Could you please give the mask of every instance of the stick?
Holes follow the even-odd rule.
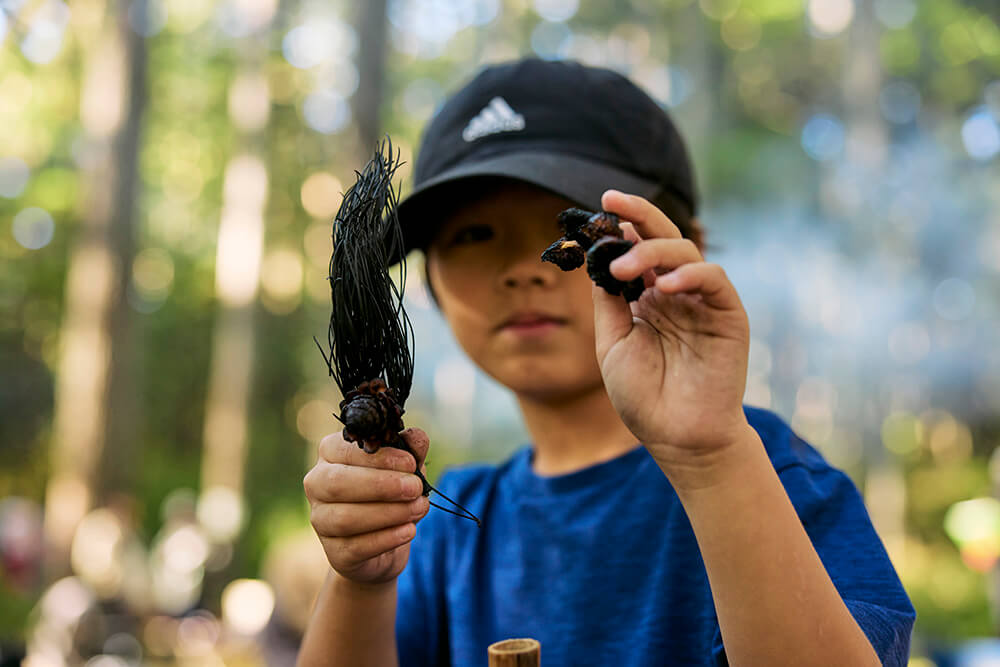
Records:
[[[537,640],[529,638],[517,638],[504,640],[493,644],[488,647],[488,653],[489,667],[540,667],[540,644]]]

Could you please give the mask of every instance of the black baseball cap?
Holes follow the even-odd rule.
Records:
[[[450,188],[471,178],[498,177],[532,183],[592,210],[600,210],[600,197],[606,189],[613,188],[655,200],[665,193],[684,210],[665,212],[670,216],[692,217],[698,208],[693,172],[684,142],[666,111],[637,86],[618,72],[569,61],[547,61],[534,58],[488,66],[448,99],[427,126],[418,149],[414,173],[414,188],[397,207],[406,251],[427,248],[442,221],[436,212]]]

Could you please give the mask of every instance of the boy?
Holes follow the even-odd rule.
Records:
[[[414,192],[398,209],[408,248],[424,249],[429,286],[462,348],[482,369],[514,392],[533,442],[502,466],[464,468],[442,476],[438,487],[484,520],[480,529],[428,508],[410,454],[385,448],[370,456],[336,434],[323,439],[317,463],[304,480],[313,522],[332,567],[302,645],[301,665],[471,665],[484,663],[489,642],[525,635],[539,639],[548,665],[906,665],[914,613],[852,483],[769,411],[743,407],[749,335],[745,310],[721,267],[704,262],[693,181],[682,140],[664,112],[628,80],[612,72],[573,64],[528,60],[487,68],[443,106],[425,133],[416,168]],[[647,289],[632,305],[593,286],[584,270],[565,273],[538,257],[559,234],[555,214],[573,204],[617,213],[635,246],[610,267],[620,281],[643,276]],[[429,449],[426,434],[411,428],[403,433],[421,462]]]

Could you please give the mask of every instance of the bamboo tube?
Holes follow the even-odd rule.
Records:
[[[540,667],[540,644],[537,640],[529,638],[517,638],[504,640],[493,644],[488,647],[489,667]]]

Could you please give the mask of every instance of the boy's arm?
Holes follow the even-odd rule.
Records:
[[[428,438],[422,430],[410,428],[400,434],[414,453],[385,446],[373,454],[367,454],[338,434],[329,435],[320,442],[317,462],[302,482],[311,507],[310,519],[332,569],[319,595],[299,652],[298,664],[307,667],[326,665],[391,666],[397,664],[395,633],[396,579],[406,566],[417,523],[429,510],[428,499],[422,495],[423,483],[412,471],[421,465],[429,447]]]
[[[858,665],[878,664],[877,655],[831,581],[743,408],[750,334],[748,318],[736,290],[720,266],[705,262],[700,250],[662,212],[645,199],[609,189],[602,197],[603,209],[621,215],[624,235],[635,244],[609,265],[613,277],[625,282],[641,277],[647,290],[633,304],[594,286],[596,351],[609,397],[628,428],[643,443],[671,481],[689,517],[707,569],[727,656],[731,664]]]
[[[324,665],[356,665],[360,667],[391,667],[398,664],[395,636],[396,594],[396,580],[381,584],[358,584],[342,577],[331,570],[317,599],[311,620],[303,639],[297,662],[300,667],[318,667]]]
[[[845,605],[812,544],[754,428],[748,427],[745,437],[713,455],[711,461],[687,467],[660,465],[676,490],[692,525],[707,571],[728,661],[733,665],[776,664],[815,665],[877,665],[881,664],[870,642]]]

